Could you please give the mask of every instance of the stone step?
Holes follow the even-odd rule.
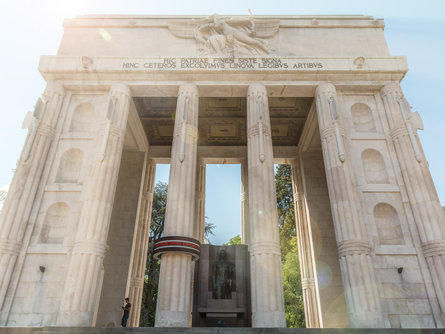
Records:
[[[133,333],[146,334],[387,334],[445,334],[445,329],[374,329],[370,328],[362,329],[338,329],[326,328],[322,329],[314,328],[309,329],[303,328],[215,328],[154,328],[150,327],[140,328],[117,328],[95,327],[0,327],[0,334],[129,334]]]

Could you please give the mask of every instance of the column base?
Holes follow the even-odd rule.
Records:
[[[156,314],[155,323],[155,327],[189,327],[189,319],[190,315],[188,312],[172,311],[157,311]]]
[[[78,311],[70,311],[66,312],[62,313],[64,314],[60,314],[57,322],[58,326],[69,327],[88,327],[93,326],[92,321],[93,323],[93,316],[92,312]]]
[[[259,312],[252,312],[252,328],[286,328],[286,324],[285,313],[284,311],[263,311]]]
[[[351,328],[385,328],[385,325],[382,316],[379,312],[363,311],[365,312],[360,312],[348,313],[349,320]]]

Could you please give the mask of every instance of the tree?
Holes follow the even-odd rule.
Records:
[[[242,241],[240,236],[239,234],[235,236],[231,238],[230,238],[228,243],[227,243],[222,244],[225,246],[230,245],[241,245],[242,243]]]
[[[285,312],[287,327],[305,327],[304,306],[302,292],[301,280],[297,242],[297,238],[293,237],[290,241],[291,251],[286,254],[282,265],[283,285],[285,304]]]
[[[167,199],[168,184],[160,182],[155,185],[153,197],[149,239],[143,292],[141,307],[140,326],[143,327],[154,327],[159,276],[160,262],[153,257],[154,241],[161,237],[163,234],[165,214]]]
[[[278,218],[282,259],[284,261],[285,256],[291,249],[290,241],[296,234],[295,216],[293,200],[292,181],[291,167],[288,165],[279,165],[276,170],[275,177],[277,202]]]
[[[160,265],[160,261],[154,258],[153,253],[155,240],[163,236],[165,216],[167,200],[168,185],[162,181],[156,184],[154,189],[150,230],[149,243],[147,253],[147,258],[144,284],[141,307],[141,313],[139,326],[144,327],[150,327],[154,326],[155,319]],[[213,235],[214,224],[207,222],[207,218],[206,216],[205,229],[204,234],[207,239],[209,235]]]
[[[295,216],[293,200],[291,167],[288,165],[279,165],[276,171],[275,177],[279,228],[282,260],[282,271],[286,318],[287,327],[305,327],[304,312],[298,252],[296,233]]]

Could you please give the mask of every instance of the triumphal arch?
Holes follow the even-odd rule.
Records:
[[[65,32],[56,56],[42,56],[39,69],[48,86],[26,121],[28,134],[0,220],[0,326],[119,326],[122,298],[129,296],[133,305],[129,324],[138,326],[146,258],[155,167],[159,162],[171,164],[164,241],[160,246],[161,266],[156,325],[160,327],[186,327],[190,325],[193,267],[203,239],[206,163],[237,163],[242,165],[242,220],[243,242],[248,245],[250,261],[252,327],[285,327],[284,307],[273,164],[291,164],[306,322],[309,327],[445,327],[445,221],[417,132],[423,125],[418,113],[413,112],[399,85],[407,71],[406,58],[390,55],[384,36],[384,21],[366,16],[339,16],[225,17],[214,15],[206,17],[84,16],[64,21]]]

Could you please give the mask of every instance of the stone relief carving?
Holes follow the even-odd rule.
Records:
[[[376,132],[376,128],[374,120],[372,114],[371,110],[367,104],[361,103],[355,103],[351,108],[351,112],[354,125],[355,131],[360,132]]]
[[[200,55],[220,56],[247,55],[260,55],[271,54],[274,50],[264,38],[268,38],[274,36],[278,30],[279,26],[279,20],[255,20],[252,16],[236,18],[224,18],[214,14],[204,19],[188,21],[171,21],[168,25],[169,30],[177,37],[195,39],[197,43],[198,53]]]
[[[63,244],[64,240],[65,233],[67,220],[69,216],[70,212],[70,207],[66,203],[62,202],[57,202],[49,207],[45,216],[44,222],[40,234],[39,239],[39,243],[58,244]]]
[[[383,157],[380,152],[374,149],[367,149],[362,152],[362,161],[364,169],[366,182],[369,184],[390,184],[389,179]]]
[[[387,203],[378,203],[374,208],[374,216],[377,226],[378,238],[381,245],[400,245],[405,243],[398,214],[394,207]]]
[[[82,183],[79,179],[81,169],[83,160],[83,152],[79,149],[73,148],[64,152],[61,158],[56,177],[55,182],[58,183]]]

